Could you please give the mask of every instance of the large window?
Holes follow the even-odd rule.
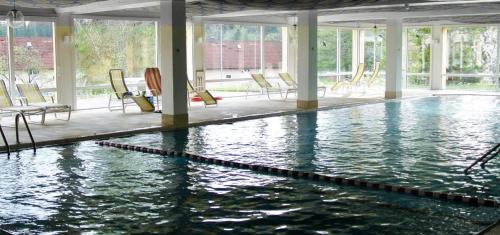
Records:
[[[204,33],[204,41],[203,45],[204,51],[204,58],[205,78],[208,80],[221,79],[222,59],[222,25],[220,24],[205,24]]]
[[[340,72],[346,72],[350,74],[353,71],[352,66],[353,43],[353,30],[349,29],[341,29],[340,32],[340,40],[341,38],[340,49],[341,60],[340,67]]]
[[[364,57],[365,71],[373,71],[376,63],[379,61],[381,68],[385,68],[385,30],[377,29],[372,29],[370,30],[364,30],[360,31],[363,33],[364,53],[363,51]]]
[[[101,20],[91,19],[75,19],[75,38],[77,65],[76,63],[77,73],[76,83],[77,87],[77,102],[79,108],[101,107],[108,104],[102,100],[107,98],[111,91],[108,73],[109,69],[123,69],[126,78],[126,82],[129,88],[144,88],[144,69],[148,67],[156,67],[155,23],[148,21]]]
[[[3,79],[7,87],[8,86],[9,86],[10,81],[9,70],[8,46],[7,35],[7,26],[5,21],[0,21],[0,79]]]
[[[278,73],[282,72],[283,60],[283,47],[282,38],[283,40],[282,31],[282,27],[278,26],[264,26],[263,31],[264,63],[264,71],[266,77],[279,77]]]
[[[494,75],[497,71],[495,70],[497,62],[497,27],[489,26],[470,26],[466,27],[448,27],[448,45],[447,88],[452,89],[483,90],[497,90],[498,77]]]
[[[16,80],[16,83],[36,83],[43,90],[55,93],[56,81],[54,71],[53,24],[52,22],[39,22],[27,21],[24,27],[16,28],[13,31],[14,39],[14,62],[15,60],[14,72]]]
[[[318,40],[317,44],[318,46],[317,65],[318,73],[320,78],[324,76],[330,76],[338,73],[337,64],[337,28],[331,27],[318,27]]]
[[[232,92],[245,91],[252,73],[262,73],[268,78],[277,78],[279,73],[283,68],[283,34],[281,26],[265,25],[215,24],[205,24],[204,41],[204,61],[206,80],[206,86],[211,90]]]
[[[405,41],[406,49],[406,88],[430,88],[430,60],[431,40],[431,36],[432,36],[430,27],[422,27],[420,28],[407,28],[405,32],[406,32],[406,43]]]
[[[261,68],[261,51],[260,26],[238,25],[223,24],[222,29],[222,79],[230,79],[235,78],[235,79],[248,77],[252,73],[259,73]]]
[[[318,56],[317,54],[318,62],[318,77],[321,83],[325,85],[330,85],[342,79],[346,75],[352,75],[353,32],[353,29],[344,29],[328,26],[320,26],[318,29]]]

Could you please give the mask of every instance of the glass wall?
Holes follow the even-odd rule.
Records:
[[[204,52],[204,62],[205,76],[207,80],[221,79],[222,69],[222,24],[205,24],[204,29],[204,40],[203,44]]]
[[[364,56],[365,70],[368,73],[374,70],[374,67],[377,62],[381,62],[380,63],[381,68],[385,68],[385,50],[386,46],[385,45],[385,30],[377,29],[373,29],[369,30],[362,30],[363,36],[364,50],[363,54]]]
[[[53,22],[42,22],[26,21],[24,27],[14,28],[13,32],[15,69],[14,73],[16,78],[16,83],[36,83],[44,91],[49,92],[55,96],[56,90],[56,81],[54,71],[54,54],[53,31]]]
[[[331,85],[340,80],[345,76],[352,75],[353,32],[352,29],[339,28],[330,26],[320,26],[318,29],[318,76],[321,84],[326,85]]]
[[[430,61],[431,39],[432,35],[430,27],[420,27],[418,28],[406,28],[405,32],[406,34],[406,41],[404,42],[406,47],[406,88],[430,88]]]
[[[283,37],[282,32],[282,26],[263,26],[263,44],[264,50],[263,54],[264,62],[264,72],[266,77],[278,77],[280,72],[282,72],[283,64],[283,45],[282,41]]]
[[[344,72],[350,75],[352,74],[352,65],[353,43],[353,30],[351,29],[341,29],[340,32],[340,54],[341,58],[340,63],[340,72],[344,74]]]
[[[261,51],[260,28],[259,26],[225,24],[223,24],[222,27],[222,79],[239,79],[247,77],[252,73],[259,73],[261,70]]]
[[[336,80],[338,75],[337,60],[338,57],[337,52],[337,28],[325,26],[323,27],[319,26],[318,29],[318,40],[317,44],[318,46],[317,63],[318,75],[320,79],[324,82],[327,80]]]
[[[0,21],[0,79],[2,79],[5,83],[8,88],[10,80],[9,71],[9,67],[8,48],[7,29],[7,25],[5,21]]]
[[[283,53],[282,30],[281,26],[265,25],[231,24],[211,24],[205,24],[204,47],[204,62],[207,88],[212,90],[232,92],[245,91],[253,73],[263,73],[268,79],[276,79],[283,68]]]
[[[107,100],[111,91],[111,87],[108,74],[109,69],[123,69],[125,76],[127,85],[131,90],[136,89],[140,89],[144,90],[145,86],[143,77],[145,67],[156,67],[156,30],[155,23],[151,21],[97,20],[99,19],[75,19],[75,29],[76,63],[77,75],[76,79],[77,91],[77,103],[79,108],[103,107],[107,105]]]
[[[448,55],[447,78],[446,84],[448,89],[483,90],[498,90],[498,77],[494,75],[496,73],[497,59],[497,27],[491,26],[468,26],[466,27],[448,27]]]

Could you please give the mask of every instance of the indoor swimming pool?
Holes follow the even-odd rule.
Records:
[[[499,208],[474,207],[456,203],[312,181],[257,173],[247,170],[190,161],[179,157],[167,157],[99,146],[91,140],[70,145],[40,148],[35,156],[29,149],[9,158],[5,155],[0,157],[0,193],[0,228],[14,233],[43,232],[61,233],[74,232],[119,233],[141,232],[164,233],[272,233],[363,234],[474,234],[500,218]],[[427,190],[453,193],[500,201],[500,159],[492,159],[483,170],[478,165],[467,175],[463,172],[465,168],[500,140],[500,98],[493,96],[446,96],[414,99],[328,110],[214,125],[193,127],[178,131],[141,134],[123,138],[113,138],[113,142],[161,148],[171,148],[214,158],[305,171],[417,188]]]

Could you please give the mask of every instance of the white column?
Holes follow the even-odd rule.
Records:
[[[195,17],[193,19],[193,44],[192,59],[193,67],[192,76],[194,79],[194,83],[195,87],[201,88],[205,89],[205,77],[201,80],[196,80],[196,70],[204,70],[204,49],[203,45],[204,35],[204,25],[201,18]]]
[[[62,104],[71,105],[74,110],[76,107],[76,64],[73,31],[73,17],[69,14],[59,14],[55,22],[54,29],[54,52],[55,56],[54,58],[57,93],[57,101]]]
[[[297,55],[297,80],[298,84],[297,97],[298,95],[297,104],[298,108],[318,108],[317,93],[317,12],[313,10],[308,11],[301,11],[297,13],[298,18],[297,27],[297,42],[298,46]]]
[[[161,0],[160,5],[159,40],[158,48],[159,58],[159,66],[162,77],[162,125],[168,127],[185,127],[188,123],[187,100],[187,90],[186,86],[187,80],[186,37],[186,27],[185,0]]]
[[[357,28],[356,30],[352,30],[352,54],[351,59],[352,73],[353,75],[356,73],[358,65],[360,62],[359,56],[361,54],[359,53],[360,49],[359,45],[360,45],[359,35],[359,31]]]
[[[432,25],[432,36],[430,66],[430,81],[432,90],[440,90],[445,89],[446,85],[445,75],[446,71],[446,67],[445,60],[446,62],[445,48],[444,48],[446,36],[444,35],[446,32],[442,25]]]
[[[394,99],[402,97],[402,40],[403,36],[402,31],[402,19],[387,19],[386,44],[387,45],[386,52],[387,57],[386,62],[386,82],[385,99]]]
[[[287,72],[288,70],[288,62],[289,64],[288,57],[288,27],[281,27],[282,32],[282,36],[281,40],[282,44],[282,64],[281,66],[282,68],[280,72]]]
[[[357,30],[358,32],[358,62],[361,63],[365,63],[365,68],[367,67],[367,63],[369,63],[369,61],[365,61],[365,43],[364,45],[365,39],[365,32],[362,30]],[[355,70],[357,70],[357,68],[352,68]],[[374,55],[375,57],[375,54]]]

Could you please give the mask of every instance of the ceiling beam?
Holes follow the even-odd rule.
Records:
[[[460,9],[440,10],[416,11],[402,11],[371,12],[349,13],[343,13],[337,14],[333,13],[330,15],[324,15],[318,16],[318,22],[349,22],[358,21],[381,20],[396,18],[405,19],[427,18],[442,17],[467,16],[499,15],[500,13],[498,8],[470,7],[465,7]]]
[[[87,4],[78,6],[67,7],[61,8],[56,8],[56,12],[59,13],[84,14],[88,14],[102,12],[123,10],[149,7],[160,6],[160,0],[143,0],[139,1],[135,0],[108,0],[106,1],[101,1]]]

